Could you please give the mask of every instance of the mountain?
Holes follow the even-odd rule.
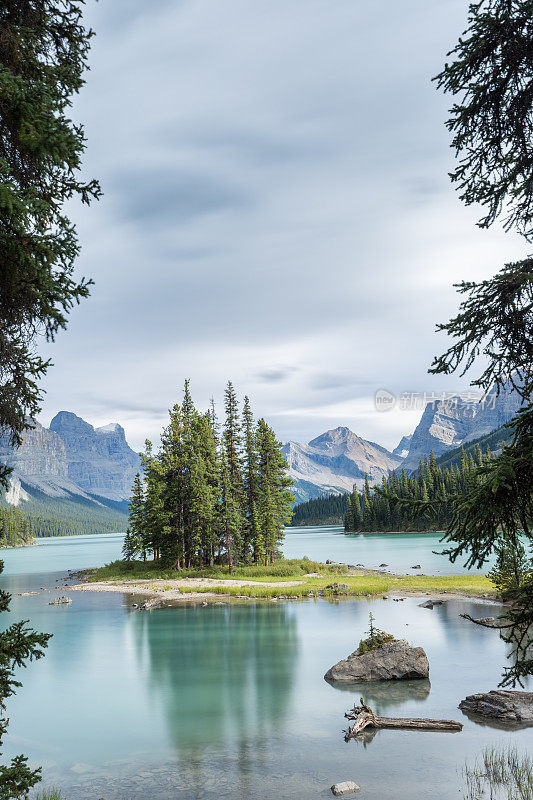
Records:
[[[95,532],[106,530],[124,530],[127,504],[134,476],[140,465],[139,456],[128,446],[123,428],[115,422],[97,429],[71,412],[62,411],[55,416],[49,429],[37,423],[25,433],[20,448],[12,448],[6,436],[0,437],[0,461],[13,469],[9,489],[4,498],[4,503],[20,507],[24,514],[32,519],[36,533],[40,535],[66,533]]]
[[[117,423],[112,423],[96,429],[91,425],[71,412],[61,411],[53,418],[49,430],[58,435],[64,444],[68,471],[68,478],[87,492],[114,500],[122,500],[129,497],[134,477],[140,466],[139,456],[129,446],[126,440],[124,429]]]
[[[288,462],[291,476],[295,482],[293,490],[299,502],[330,493],[342,491],[351,491],[354,483],[361,487],[367,473],[372,484],[380,481],[382,477],[401,463],[401,458],[375,443],[362,439],[346,427],[338,427],[328,431],[306,444],[288,442],[283,448],[283,452]]]
[[[425,408],[420,421],[411,438],[408,454],[401,466],[407,471],[416,470],[422,458],[433,450],[435,456],[440,456],[447,452],[455,449],[463,444],[488,435],[493,431],[500,428],[512,418],[520,406],[520,396],[508,385],[498,394],[495,389],[490,390],[482,401],[474,400],[458,395],[428,403]]]
[[[501,427],[486,435],[467,442],[452,450],[448,451],[436,459],[437,464],[444,468],[456,467],[460,466],[463,452],[474,456],[478,446],[485,455],[488,446],[492,453],[496,455],[501,451],[503,444],[511,439],[512,435],[512,430],[507,427]]]
[[[411,435],[403,436],[396,448],[391,452],[400,458],[404,458],[408,455],[411,442],[412,438],[412,433]]]

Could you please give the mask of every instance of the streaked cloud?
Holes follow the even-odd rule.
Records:
[[[148,4],[136,0],[88,1],[88,20],[96,30],[88,81],[73,111],[86,125],[88,140],[85,170],[100,177],[106,196],[92,209],[73,207],[83,248],[78,271],[96,279],[91,299],[73,311],[69,330],[49,349],[55,364],[45,384],[48,390],[43,422],[60,409],[70,409],[97,424],[119,420],[137,448],[147,435],[155,438],[186,377],[200,406],[222,396],[225,379],[232,378],[241,396],[248,393],[258,414],[268,416],[282,439],[308,440],[330,427],[345,423],[361,435],[391,447],[417,422],[405,412],[376,413],[373,404],[374,391],[382,386],[390,391],[460,389],[467,384],[426,375],[432,357],[446,345],[434,326],[454,313],[458,302],[451,283],[490,275],[504,262],[523,256],[522,243],[498,229],[479,231],[476,210],[462,208],[447,177],[453,158],[444,124],[447,103],[430,81],[465,24],[465,0],[385,0],[370,5],[359,0],[161,0]]]

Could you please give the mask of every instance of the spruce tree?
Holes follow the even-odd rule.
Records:
[[[258,563],[262,555],[262,537],[260,533],[257,506],[258,457],[257,446],[253,417],[248,396],[244,397],[243,416],[244,444],[244,486],[246,502],[246,526],[243,545],[243,558],[246,563],[249,557],[250,548],[253,552],[254,563]]]
[[[520,261],[506,264],[492,279],[478,283],[462,282],[458,291],[465,296],[456,317],[439,327],[454,340],[446,352],[434,360],[430,372],[448,374],[460,369],[463,376],[482,355],[484,371],[471,383],[486,392],[512,386],[522,403],[518,413],[509,424],[510,441],[491,462],[482,464],[468,482],[468,493],[453,504],[452,520],[447,531],[450,559],[467,556],[467,565],[482,567],[490,553],[504,541],[517,541],[521,535],[533,542],[533,384],[531,368],[533,355],[533,259],[529,256]],[[454,97],[447,126],[453,133],[452,146],[460,161],[451,176],[459,188],[461,198],[467,205],[481,203],[486,210],[478,225],[489,228],[503,213],[504,228],[517,230],[529,243],[533,238],[533,194],[531,132],[533,125],[533,95],[531,91],[533,20],[531,0],[483,0],[469,5],[468,25],[437,78],[438,86]],[[520,683],[533,672],[533,575],[513,593],[514,606],[506,613],[508,626],[499,630],[503,639],[512,645],[513,665],[506,670],[503,685]]]
[[[90,281],[74,277],[74,267],[79,248],[75,227],[65,214],[65,204],[76,198],[87,204],[101,194],[97,182],[80,180],[81,159],[85,148],[84,128],[67,117],[73,96],[82,88],[92,32],[82,25],[83,0],[57,0],[9,0],[0,4],[0,213],[0,429],[10,434],[11,444],[20,444],[22,434],[39,412],[42,395],[38,383],[51,364],[36,352],[36,341],[43,335],[52,342],[60,329],[66,328],[68,315],[72,307],[89,294]],[[8,469],[0,464],[0,483],[7,485]]]
[[[134,480],[132,490],[132,495],[129,502],[129,529],[131,542],[136,542],[138,551],[142,551],[144,562],[147,558],[147,545],[145,537],[144,510],[144,493],[140,475],[137,471]]]
[[[232,382],[228,381],[225,392],[225,422],[223,432],[223,439],[229,483],[233,501],[232,512],[239,520],[233,537],[234,553],[237,560],[241,558],[243,553],[245,523],[244,510],[244,488],[242,470],[242,431],[239,416],[238,402]]]
[[[360,529],[361,525],[362,518],[361,513],[361,507],[358,493],[356,484],[354,482],[351,498],[351,514],[353,522],[353,530],[356,531]]]
[[[258,494],[258,508],[259,522],[264,542],[264,553],[265,563],[273,562],[283,538],[285,525],[289,523],[292,515],[292,504],[294,500],[294,496],[290,490],[293,483],[292,479],[288,476],[288,466],[282,451],[282,445],[276,438],[274,431],[268,426],[264,419],[260,419],[257,424],[257,442],[259,469]]]
[[[346,508],[344,516],[344,526],[345,532],[350,532],[355,530],[354,523],[354,519],[352,510],[352,506],[351,497],[348,495],[346,499]]]

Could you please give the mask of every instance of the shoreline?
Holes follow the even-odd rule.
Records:
[[[437,577],[433,580],[430,576],[417,577],[366,572],[341,574],[332,579],[314,573],[297,578],[279,581],[255,581],[250,579],[188,578],[153,578],[91,581],[87,571],[87,580],[61,588],[65,590],[80,592],[93,591],[99,593],[108,592],[159,600],[158,605],[193,602],[248,601],[309,600],[313,599],[344,600],[364,598],[419,597],[442,599],[480,600],[501,603],[494,590],[489,587],[476,587],[468,584],[468,577],[458,576]],[[447,577],[454,584],[444,589]],[[376,578],[380,581],[378,585],[371,584]],[[349,579],[351,584],[341,582]]]

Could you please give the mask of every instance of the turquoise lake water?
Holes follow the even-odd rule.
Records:
[[[4,759],[22,751],[43,768],[44,784],[62,786],[66,799],[198,800],[301,799],[332,797],[328,787],[338,780],[355,780],[361,787],[360,800],[405,800],[462,797],[461,766],[488,745],[513,744],[524,752],[533,750],[533,728],[509,732],[472,722],[456,708],[466,694],[496,688],[505,659],[505,647],[495,632],[474,626],[458,616],[465,611],[484,617],[498,610],[492,603],[451,600],[431,611],[417,607],[420,600],[365,599],[330,602],[325,600],[168,608],[143,613],[131,611],[131,600],[120,594],[72,593],[73,603],[65,607],[48,606],[50,599],[66,590],[61,586],[66,570],[98,565],[119,556],[121,536],[107,535],[43,540],[37,547],[3,551],[6,570],[0,580],[14,595],[9,622],[26,617],[37,629],[54,633],[45,658],[22,671],[23,689],[7,705],[11,721],[4,748]],[[324,682],[323,675],[330,666],[353,650],[365,631],[370,610],[379,626],[424,647],[431,665],[430,681],[368,685],[339,689]],[[406,571],[417,562],[428,575],[436,558],[443,574],[447,563],[431,553],[439,537],[405,539],[406,553],[400,552],[396,536],[353,537],[339,537],[330,529],[303,529],[288,533],[285,553],[375,566],[385,561],[391,570]],[[343,740],[344,713],[361,694],[382,715],[456,718],[466,725],[461,733],[381,731],[365,742]],[[39,595],[17,596],[17,592],[37,590]],[[357,548],[358,555],[348,555],[347,547]]]

